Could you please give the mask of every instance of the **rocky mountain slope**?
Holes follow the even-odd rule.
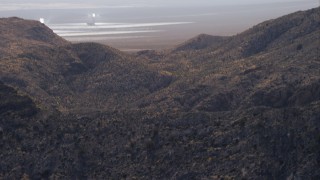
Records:
[[[319,12],[316,9],[305,12],[300,12],[274,20],[271,20],[258,25],[249,30],[229,38],[231,39],[218,47],[211,47],[202,50],[170,53],[158,63],[153,63],[152,65],[179,76],[179,80],[173,85],[166,89],[167,93],[154,94],[147,102],[153,100],[157,102],[165,97],[172,97],[168,100],[162,100],[164,104],[175,103],[175,107],[187,108],[187,110],[194,109],[209,111],[216,111],[261,105],[273,107],[277,107],[297,105],[319,100],[319,79],[319,41],[320,36],[319,21]],[[266,47],[257,52],[251,48],[256,46],[257,42]],[[285,23],[282,27],[280,22]],[[189,87],[190,82],[194,85]],[[294,24],[288,27],[287,24]],[[273,33],[269,33],[272,29]],[[251,55],[248,55],[249,50]]]
[[[200,35],[171,50],[159,52],[153,51],[139,52],[135,55],[129,55],[107,46],[94,43],[71,44],[57,36],[41,23],[15,18],[0,19],[0,144],[0,179],[184,179],[319,179],[320,151],[320,45],[320,8],[315,8],[307,11],[295,13],[259,24],[242,33],[229,37],[219,37],[207,35]]]
[[[71,109],[76,109],[81,107],[85,109],[104,108],[109,105],[116,107],[130,101],[134,100],[167,85],[171,81],[171,77],[160,73],[156,70],[151,69],[137,60],[113,48],[98,44],[92,43],[72,44],[55,35],[51,30],[41,23],[34,21],[28,21],[17,18],[0,19],[1,34],[0,37],[4,40],[0,50],[6,53],[1,53],[0,79],[6,84],[10,85],[31,96],[39,105],[43,109],[57,109],[61,111],[67,111]]]

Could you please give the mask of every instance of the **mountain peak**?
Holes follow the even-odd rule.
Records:
[[[40,43],[45,43],[53,45],[63,45],[68,43],[67,41],[62,38],[58,36],[49,28],[44,24],[38,21],[32,20],[26,20],[21,18],[15,17],[10,17],[8,18],[0,18],[0,29],[1,33],[0,35],[0,39],[4,39],[11,42],[20,41],[18,42],[25,41],[31,41],[35,43],[37,42]]]

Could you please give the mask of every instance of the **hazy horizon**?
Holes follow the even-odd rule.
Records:
[[[90,1],[80,0],[61,1],[63,0],[48,1],[32,0],[26,2],[22,0],[2,0],[0,3],[0,17],[8,17],[15,16],[30,19],[38,20],[44,17],[44,23],[52,29],[59,35],[73,42],[92,41],[103,43],[124,49],[140,48],[144,49],[150,47],[159,48],[169,45],[180,43],[199,34],[204,33],[214,35],[225,36],[233,35],[241,32],[260,22],[271,19],[300,10],[304,10],[320,6],[318,0],[296,0],[292,1],[288,0],[271,0],[267,2],[263,1],[251,0],[226,1],[218,0],[170,0],[161,1],[159,0],[111,0],[107,1],[97,0]],[[95,12],[95,26],[88,26],[87,23],[92,21],[90,15]],[[130,42],[139,47],[129,46]]]
[[[30,0],[27,2],[24,0],[3,0],[0,3],[0,10],[4,11],[4,10],[39,9],[70,9],[85,8],[83,9],[92,8],[107,8],[105,7],[114,8],[142,7],[162,7],[160,6],[182,7],[193,6],[191,7],[200,6],[204,6],[237,5],[269,4],[288,3],[302,2],[307,4],[312,3],[319,6],[319,1],[315,0],[308,0],[306,3],[306,0],[271,0],[267,1],[247,0],[240,0],[236,1],[226,0],[196,0],[198,1],[190,0],[135,0],[106,0],[108,1],[100,0],[93,0],[89,1],[85,0],[49,0],[45,1],[41,0]]]

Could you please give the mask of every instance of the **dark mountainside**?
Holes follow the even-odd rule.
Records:
[[[170,50],[160,52],[147,50],[130,55],[107,46],[94,43],[72,44],[54,34],[51,30],[41,23],[17,18],[0,18],[0,179],[204,179],[320,179],[320,7],[306,11],[295,13],[259,24],[242,33],[229,37],[219,37],[202,34]]]

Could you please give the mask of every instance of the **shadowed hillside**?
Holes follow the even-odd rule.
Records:
[[[0,19],[0,98],[0,151],[0,179],[192,179],[319,179],[320,151],[320,53],[320,9],[316,8],[306,11],[298,12],[259,24],[246,31],[230,37],[220,37],[208,35],[200,35],[170,50],[160,52],[151,50],[139,52],[133,55],[96,43],[71,44],[52,33],[46,26],[37,22],[14,18]]]
[[[5,85],[1,82],[0,83],[0,95],[1,99],[0,108],[0,115],[3,116],[11,116],[28,117],[32,116],[36,114],[38,110],[36,106],[29,97],[24,96],[20,95],[12,88]]]

